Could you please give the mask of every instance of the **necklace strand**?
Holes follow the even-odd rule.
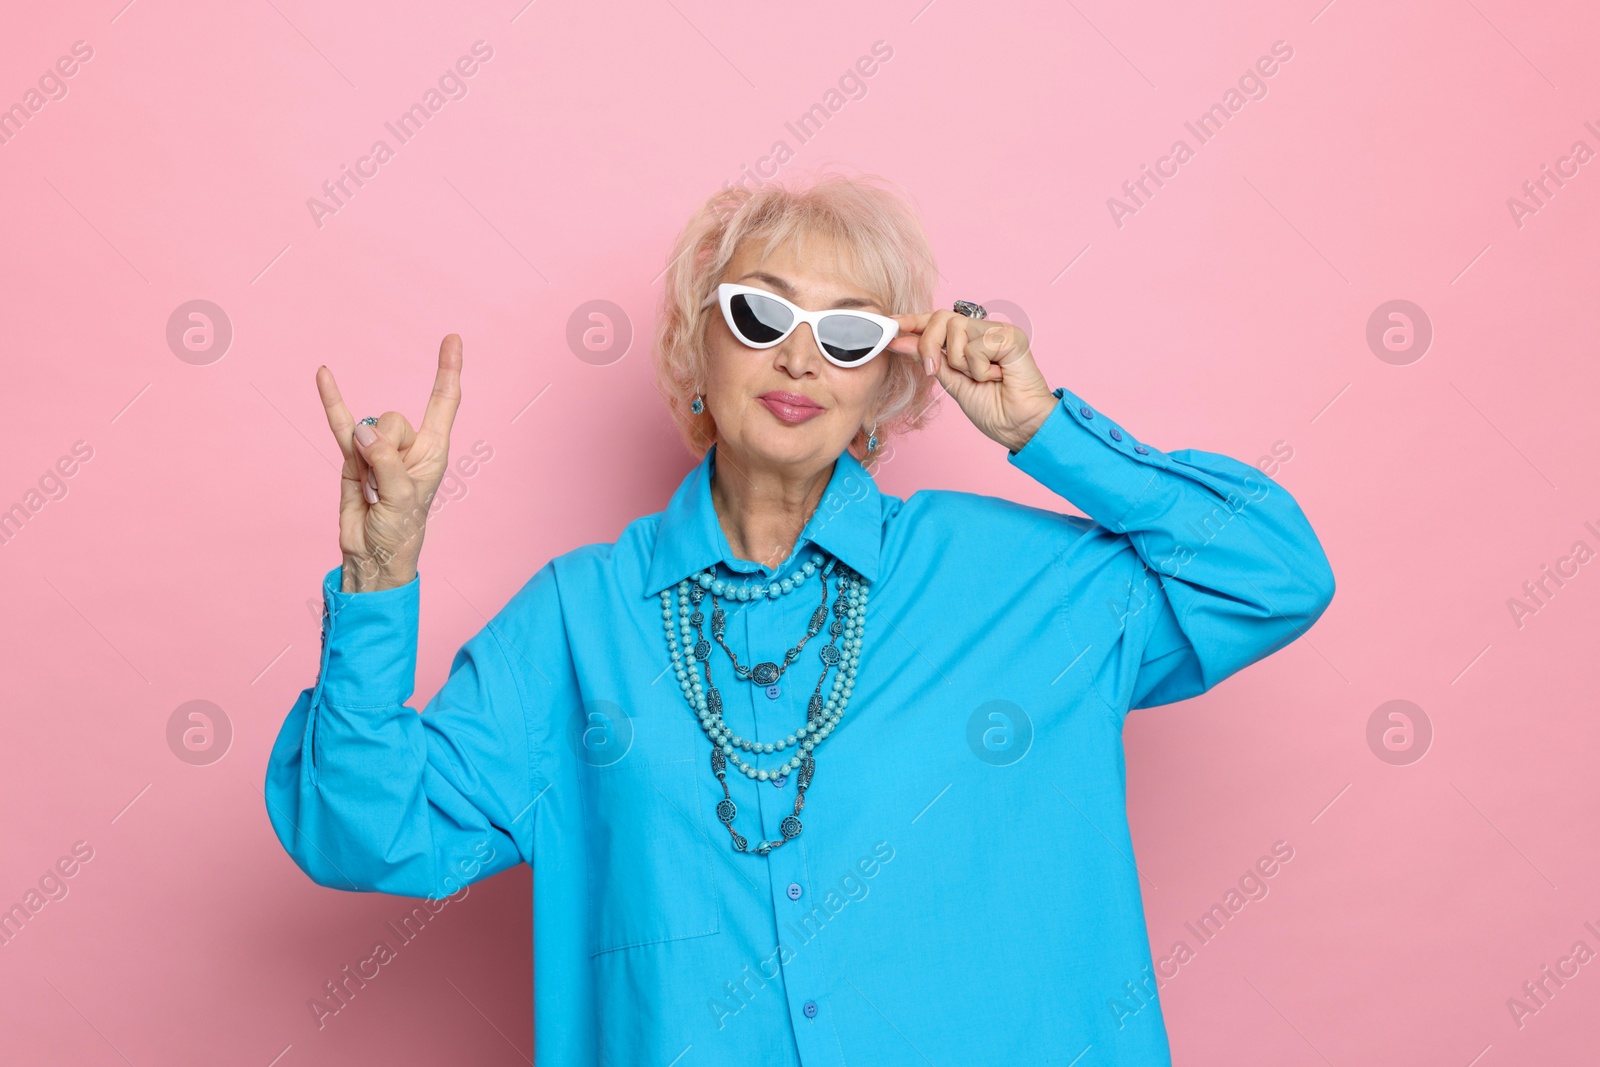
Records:
[[[818,633],[827,614],[827,578],[835,565],[831,562],[823,569],[822,600],[811,616],[806,634],[786,652],[781,665],[766,660],[751,666],[740,665],[736,655],[725,643],[726,612],[718,602],[716,592],[712,589],[713,609],[711,620],[712,635],[732,662],[735,674],[758,685],[770,687],[774,685],[798,656],[806,643]],[[710,650],[702,637],[695,645],[696,654],[703,659],[708,658]],[[703,618],[702,613],[697,610],[691,616],[698,634]]]
[[[716,813],[730,833],[735,850],[763,855],[798,836],[803,828],[799,816],[816,767],[813,752],[836,728],[849,702],[860,659],[861,637],[867,604],[867,583],[843,562],[832,559],[822,571],[823,598],[805,638],[785,658],[784,667],[766,662],[743,670],[720,637],[720,623],[726,620],[717,597],[725,593],[736,599],[776,598],[794,590],[822,565],[823,557],[818,553],[796,576],[768,586],[740,587],[717,580],[712,567],[678,583],[675,611],[671,589],[661,591],[663,625],[674,669],[686,700],[712,743],[711,762],[724,794]],[[781,742],[754,742],[737,736],[723,719],[721,694],[712,679],[709,643],[703,635],[704,614],[698,607],[709,590],[713,600],[713,630],[735,665],[735,673],[748,681],[763,666],[781,674],[826,619],[827,579],[836,572],[840,587],[832,609],[829,643],[818,651],[824,667],[808,703],[807,722]],[[731,825],[738,811],[725,778],[730,757],[739,771],[754,780],[766,781],[798,771],[795,810],[780,822],[781,838],[752,845]],[[757,768],[737,755],[740,750],[761,753],[781,752],[791,748],[799,750],[775,771]],[[833,666],[839,667],[829,696],[822,696],[822,683]],[[705,683],[696,676],[695,666],[703,664]],[[699,637],[691,642],[691,631]]]

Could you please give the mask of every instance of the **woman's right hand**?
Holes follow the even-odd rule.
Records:
[[[315,379],[330,427],[344,456],[341,480],[339,543],[343,558],[343,592],[370,592],[406,585],[416,576],[428,512],[449,461],[449,436],[461,397],[462,342],[457,334],[449,334],[441,342],[436,378],[420,429],[414,430],[403,415],[392,410],[379,416],[376,427],[358,424],[344,403],[330,369],[320,365]]]

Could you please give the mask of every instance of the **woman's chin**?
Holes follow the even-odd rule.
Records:
[[[784,424],[768,417],[769,425],[750,435],[734,450],[746,456],[753,465],[786,466],[815,460],[820,457],[835,457],[844,450],[847,442],[840,442],[835,446],[814,422],[798,424]]]

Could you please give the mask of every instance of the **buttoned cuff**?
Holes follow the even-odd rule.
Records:
[[[1173,461],[1166,453],[1140,442],[1102,412],[1098,412],[1076,394],[1060,386],[1053,391],[1060,402],[1019,451],[1008,451],[1008,461],[1082,510],[1099,525],[1116,533],[1126,532],[1121,522],[1156,482],[1160,471],[1171,467]]]
[[[324,601],[321,666],[314,702],[347,707],[379,707],[403,704],[413,694],[417,653],[420,572],[405,585],[384,590],[354,593],[342,592],[342,565],[329,571],[322,580]]]

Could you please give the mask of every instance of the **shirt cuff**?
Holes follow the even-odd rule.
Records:
[[[1093,521],[1117,534],[1125,532],[1121,522],[1158,479],[1158,472],[1171,467],[1173,460],[1165,453],[1139,441],[1102,412],[1098,412],[1074,392],[1059,386],[1053,391],[1060,402],[1019,451],[1008,451],[1008,461],[1084,511]]]
[[[417,654],[420,572],[405,585],[378,591],[352,593],[342,592],[342,565],[329,571],[323,579],[324,600],[321,667],[313,706],[321,702],[344,707],[383,707],[402,704],[413,694]]]

